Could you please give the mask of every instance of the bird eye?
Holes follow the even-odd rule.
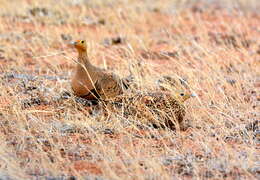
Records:
[[[181,93],[180,96],[184,96],[184,93]]]
[[[81,42],[83,45],[84,41],[84,40],[82,40]]]

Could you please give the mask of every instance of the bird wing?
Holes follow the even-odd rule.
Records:
[[[99,78],[96,84],[95,85],[96,90],[99,95],[101,99],[105,100],[113,98],[123,93],[123,83],[119,77],[112,73],[105,73],[107,74],[103,74],[103,76]]]

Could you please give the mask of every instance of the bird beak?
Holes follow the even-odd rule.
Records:
[[[192,93],[191,96],[192,97],[197,97],[197,94],[196,93]]]
[[[68,46],[73,47],[75,47],[76,43],[75,40],[74,42],[70,42],[68,45]]]

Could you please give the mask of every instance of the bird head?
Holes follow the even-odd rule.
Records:
[[[71,43],[72,46],[76,48],[79,52],[83,52],[87,51],[87,44],[85,40],[78,40],[76,41]]]
[[[179,92],[174,94],[177,100],[178,100],[183,103],[184,102],[188,99],[192,97],[196,97],[196,95],[197,94],[193,93],[188,92],[188,93]]]

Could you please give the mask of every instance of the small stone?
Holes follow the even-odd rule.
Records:
[[[35,8],[29,9],[29,13],[33,16],[48,16],[50,14],[48,10],[49,9],[44,8],[36,7]]]
[[[116,36],[118,37],[109,38],[105,38],[103,41],[103,44],[106,46],[116,45],[120,44],[124,44],[126,41],[126,39],[120,36]]]
[[[61,39],[65,41],[71,41],[72,40],[72,36],[68,34],[61,34]]]
[[[226,81],[233,86],[234,85],[236,84],[236,80],[228,78],[226,78]]]
[[[114,131],[111,129],[105,128],[107,129],[103,130],[104,135],[105,134],[112,135],[114,134]]]
[[[168,166],[172,164],[173,162],[173,158],[169,157],[168,157],[164,159],[162,163],[163,163],[164,166]]]

